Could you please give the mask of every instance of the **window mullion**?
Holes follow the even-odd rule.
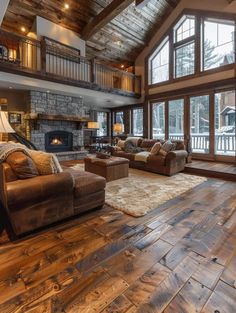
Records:
[[[195,74],[199,74],[201,71],[201,56],[202,58],[201,51],[201,20],[200,16],[196,16],[195,23]]]
[[[172,30],[169,35],[169,80],[173,80],[174,78],[174,35]]]

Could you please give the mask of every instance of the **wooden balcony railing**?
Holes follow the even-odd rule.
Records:
[[[140,97],[141,91],[141,77],[124,71],[101,64],[94,60],[90,60],[81,56],[79,50],[62,44],[44,36],[40,41],[26,37],[0,30],[0,70],[11,72],[20,73],[42,79],[56,81],[90,89],[104,91],[132,97]]]

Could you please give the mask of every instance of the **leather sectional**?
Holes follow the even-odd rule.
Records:
[[[186,159],[188,155],[183,141],[179,140],[171,140],[172,143],[176,144],[175,150],[168,152],[166,156],[158,155],[154,155],[150,154],[146,162],[139,161],[135,161],[135,153],[128,153],[124,151],[117,151],[116,149],[112,149],[112,155],[129,159],[129,166],[138,169],[148,171],[165,175],[170,176],[176,173],[183,171],[186,163]],[[164,143],[164,141],[151,139],[140,139],[138,145],[142,150],[150,151],[156,142]]]
[[[0,165],[0,174],[1,192],[0,190],[1,201],[9,218],[13,230],[16,235],[20,235],[53,223],[89,210],[102,207],[105,201],[105,188],[106,182],[104,178],[94,174],[66,167],[62,173],[46,175],[42,175],[31,178],[23,179],[18,179],[8,163],[5,162]]]

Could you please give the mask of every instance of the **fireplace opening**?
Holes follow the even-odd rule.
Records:
[[[48,152],[57,152],[72,151],[73,145],[73,135],[71,132],[63,131],[52,131],[45,134],[45,150]]]

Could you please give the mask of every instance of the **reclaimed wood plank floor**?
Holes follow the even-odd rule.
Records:
[[[3,231],[0,237],[0,313],[133,313],[137,312],[142,313],[236,313],[236,183],[222,180],[208,179],[209,180],[191,190],[169,201],[143,217],[134,218],[107,207],[99,211],[94,211],[15,242],[10,242]]]

